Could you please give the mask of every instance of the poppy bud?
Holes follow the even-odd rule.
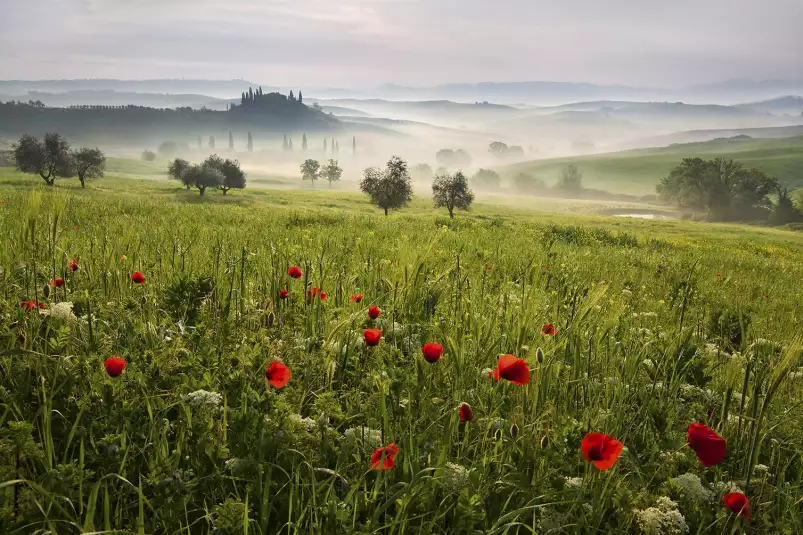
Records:
[[[536,351],[536,357],[538,364],[542,364],[544,360],[544,353],[540,346],[538,347]]]
[[[540,441],[540,445],[541,449],[545,449],[550,446],[551,440],[549,436],[550,435],[544,435]]]
[[[514,422],[513,422],[509,430],[510,436],[514,439],[518,437],[519,433],[520,430],[518,425]]]
[[[50,286],[49,284],[45,284],[42,289],[43,295],[45,299],[49,298],[50,294]]]
[[[266,322],[267,328],[273,328],[273,327],[275,323],[275,315],[273,311],[269,311],[267,315]]]
[[[319,417],[317,422],[320,428],[325,428],[329,422],[329,420],[326,415],[322,412]]]

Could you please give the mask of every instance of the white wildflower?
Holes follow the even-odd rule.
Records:
[[[622,292],[623,296],[627,297],[631,297],[633,292],[627,289],[623,289]]]
[[[716,490],[719,494],[738,493],[743,493],[742,489],[735,483],[731,481],[726,482],[724,481],[717,481],[714,486]]]
[[[680,535],[689,531],[689,528],[683,516],[677,509],[677,504],[667,497],[660,497],[657,501],[657,507],[652,507],[642,510],[635,510],[635,516],[638,524],[642,531],[646,535]]]
[[[560,512],[553,509],[545,508],[541,508],[538,520],[538,524],[542,532],[547,533],[554,532],[556,533],[560,531],[564,522],[564,519]]]
[[[318,423],[311,418],[307,417],[305,418],[298,414],[292,413],[288,418],[294,425],[305,430],[309,432],[313,432],[317,431],[318,427]]]
[[[371,429],[367,427],[356,427],[352,428],[349,428],[344,431],[343,439],[350,442],[359,442],[364,441],[365,444],[371,447],[377,447],[381,446],[382,440],[382,436],[381,431]]]
[[[63,321],[74,321],[76,317],[73,312],[73,302],[61,302],[51,306],[49,309],[40,309],[38,313]]]
[[[565,487],[573,489],[580,489],[583,485],[583,478],[579,477],[565,477]]]
[[[769,471],[769,467],[763,464],[759,464],[754,466],[754,471],[760,473],[766,473]]]
[[[494,370],[490,368],[486,368],[482,370],[481,375],[483,377],[488,377],[492,374]]]
[[[441,478],[441,482],[448,491],[453,492],[458,492],[469,485],[470,481],[470,476],[473,469],[469,469],[461,465],[449,462],[445,464]]]
[[[221,394],[204,390],[198,390],[183,396],[183,399],[187,404],[194,408],[200,408],[217,409],[221,404],[223,399]]]
[[[669,478],[669,482],[679,487],[684,497],[693,502],[711,502],[714,498],[714,494],[707,488],[696,474],[690,473],[686,473],[674,478]]]
[[[588,503],[582,503],[581,506],[585,511],[587,515],[593,515],[594,510],[592,505]]]

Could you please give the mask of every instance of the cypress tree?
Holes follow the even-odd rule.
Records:
[[[199,135],[197,139],[197,145],[199,149],[203,146],[202,145],[201,136]]]
[[[302,136],[302,150],[305,151],[307,150],[307,138],[305,132]]]
[[[246,96],[245,92],[242,92],[241,99],[241,104],[243,104],[244,105],[246,100]]]
[[[287,151],[288,150],[288,146],[287,135],[285,134],[283,138],[283,150]]]
[[[288,151],[292,152],[293,150],[293,145],[292,136],[288,141]]]
[[[301,91],[299,89],[298,97],[298,101],[299,103],[303,103],[303,96]]]
[[[210,136],[209,139],[208,143],[208,147],[211,149],[214,149],[215,147],[215,140],[214,136]]]
[[[248,133],[247,144],[247,148],[248,152],[253,152],[253,144],[252,135],[249,131]]]
[[[353,139],[353,156],[356,156],[356,136],[354,136]]]
[[[323,143],[324,154],[325,156],[327,149],[327,140],[328,139],[324,138],[324,145]]]
[[[234,144],[232,132],[230,130],[229,135],[229,150],[233,151],[234,149]]]
[[[290,90],[289,96],[289,100],[294,101],[295,99],[294,94],[292,90]]]
[[[249,92],[248,96],[249,100],[253,101],[254,99],[254,95],[253,91],[251,87],[249,87]]]

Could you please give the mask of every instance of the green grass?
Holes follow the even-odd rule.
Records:
[[[113,173],[81,190],[73,180],[46,189],[33,178],[2,169],[0,181],[0,489],[0,533],[372,533],[635,533],[661,497],[670,496],[692,533],[803,532],[803,403],[800,323],[803,316],[803,235],[779,229],[536,212],[531,207],[484,204],[452,221],[423,198],[386,218],[356,193],[259,189],[200,197],[165,180],[131,180]],[[715,467],[703,468],[685,442],[689,423],[704,422],[727,439],[727,458]],[[579,444],[588,431],[604,432],[623,442],[626,449],[611,470],[602,472],[583,459]],[[490,380],[487,373],[502,352],[525,358],[533,379],[524,386]],[[724,487],[745,490],[751,501],[751,522],[734,516],[721,506]],[[75,316],[55,317],[18,307],[29,298],[49,305],[71,301]],[[372,451],[393,441],[401,449],[390,471],[371,470]],[[286,388],[265,387],[264,370],[279,359],[293,371]],[[432,365],[422,359],[420,347],[431,340],[445,346],[443,359]],[[127,359],[125,373],[113,379],[104,372],[104,360],[116,355]],[[364,327],[382,328],[382,341],[374,348],[361,343]],[[701,478],[702,494],[672,479],[687,473]],[[459,423],[457,408],[462,401],[472,404],[474,421]],[[304,296],[313,286],[327,293],[326,301]],[[377,321],[367,318],[367,307],[375,304],[383,310]],[[286,276],[292,264],[305,271],[300,281]],[[546,322],[558,327],[554,338],[540,333]],[[64,288],[43,289],[58,276],[65,279]],[[132,284],[133,271],[145,274],[144,285]],[[80,270],[67,269],[74,257]]]
[[[502,168],[499,173],[506,177],[510,177],[522,172],[541,178],[549,184],[556,182],[562,169],[571,162],[577,165],[583,173],[584,186],[619,193],[645,195],[655,193],[655,184],[685,157],[701,156],[705,158],[722,157],[735,159],[750,167],[756,167],[773,176],[792,189],[803,188],[803,136],[777,139],[726,139],[699,143],[679,144],[661,148],[636,150],[597,155],[526,162]]]

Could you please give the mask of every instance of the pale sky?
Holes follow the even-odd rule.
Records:
[[[644,87],[677,87],[737,78],[799,78],[803,72],[803,0],[199,0],[0,0],[0,79],[109,78],[162,78],[247,79],[264,85],[335,87],[375,86],[386,83],[426,86],[454,82],[550,80],[632,85]]]

